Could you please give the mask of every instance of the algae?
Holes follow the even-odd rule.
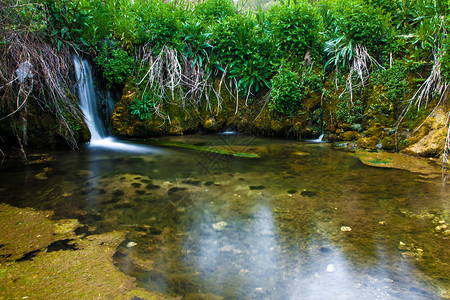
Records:
[[[154,145],[170,147],[174,147],[185,148],[199,151],[203,151],[215,153],[225,155],[229,155],[237,157],[254,158],[260,158],[259,154],[251,153],[239,152],[229,149],[225,149],[225,147],[220,148],[216,148],[205,146],[196,145],[169,141],[157,139],[148,140],[150,144]]]
[[[74,231],[80,226],[77,220],[52,220],[48,218],[52,216],[52,211],[38,211],[28,208],[17,208],[4,204],[0,204],[0,225],[2,232],[0,239],[0,299],[137,299],[173,299],[165,294],[137,289],[135,279],[119,271],[114,265],[113,258],[117,248],[125,239],[126,231],[119,232],[115,231],[97,235],[77,236]],[[50,251],[50,246],[53,242],[67,240],[74,250],[64,250]]]
[[[392,153],[381,151],[375,151],[357,150],[353,155],[358,158],[363,163],[370,166],[407,170],[416,173],[426,174],[438,176],[442,175],[443,172],[447,173],[448,171],[442,168],[437,159],[415,157],[409,156],[402,154],[396,153]]]

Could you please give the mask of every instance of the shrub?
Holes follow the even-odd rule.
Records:
[[[150,119],[152,116],[152,112],[156,106],[157,102],[154,98],[153,94],[151,92],[147,92],[142,99],[136,98],[129,104],[130,113],[135,116],[142,120]]]
[[[236,14],[236,9],[233,4],[230,0],[207,0],[200,3],[196,6],[194,10],[194,14],[200,18],[208,22],[217,21]]]
[[[140,0],[137,9],[138,26],[139,30],[138,41],[143,44],[150,42],[151,46],[158,51],[165,45],[169,47],[179,48],[181,44],[182,29],[182,23],[186,21],[187,17],[187,11],[180,5],[174,3],[155,0]]]
[[[380,53],[385,44],[385,36],[388,30],[389,24],[389,16],[380,8],[375,8],[374,6],[357,2],[350,4],[346,1],[340,1],[335,12],[336,16],[336,32],[335,37],[342,37],[346,44],[351,41],[355,44],[364,45],[372,55],[375,53]]]
[[[361,122],[362,122],[363,118],[364,110],[364,106],[362,102],[358,99],[354,101],[353,102],[352,106],[348,101],[340,101],[337,106],[336,115],[337,119],[343,122],[350,124]]]
[[[272,77],[275,58],[275,49],[270,40],[270,35],[265,32],[264,27],[264,23],[258,23],[250,18],[239,15],[221,20],[214,28],[213,38],[215,55],[222,65],[222,69],[227,68],[230,78],[237,78],[238,86],[242,92],[257,92],[263,87],[269,87],[270,78]]]
[[[320,33],[323,29],[321,17],[318,11],[309,4],[305,2],[300,3],[293,5],[276,6],[271,11],[271,27],[274,37],[274,42],[278,50],[282,52],[283,58],[292,55],[302,59],[309,50],[313,56],[317,56],[321,52]]]
[[[302,102],[304,94],[301,77],[297,72],[292,71],[287,67],[282,67],[278,73],[272,79],[272,85],[271,100],[269,104],[269,110],[272,112],[284,115],[291,115],[302,107]]]
[[[127,77],[131,75],[133,69],[134,59],[128,55],[128,53],[120,47],[117,43],[109,41],[105,41],[100,48],[97,56],[94,60],[99,67],[102,71],[102,75],[107,81],[108,88],[116,87],[124,84],[127,78]]]
[[[407,87],[406,75],[407,67],[400,62],[396,60],[391,68],[382,70],[375,74],[373,80],[374,85],[382,86],[385,92],[383,95],[386,101],[382,101],[388,106],[395,106],[394,104],[401,102],[402,99]]]
[[[205,60],[208,58],[208,52],[212,49],[212,45],[210,44],[208,40],[211,34],[203,24],[199,22],[193,23],[189,21],[183,24],[184,40],[183,53],[185,57],[191,61],[193,65],[197,63],[203,68]]]

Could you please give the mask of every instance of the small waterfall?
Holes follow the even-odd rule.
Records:
[[[75,56],[74,61],[76,77],[78,84],[78,94],[79,104],[85,118],[86,123],[91,133],[91,142],[97,141],[106,138],[106,130],[99,116],[98,112],[97,103],[97,99],[94,90],[92,72],[91,68],[88,61]]]
[[[116,139],[108,135],[102,120],[100,119],[97,105],[98,101],[94,89],[92,71],[89,62],[75,55],[74,56],[74,61],[76,77],[78,84],[78,94],[79,104],[85,119],[85,121],[91,133],[91,139],[89,145],[92,148],[99,148],[117,151],[128,152],[135,152],[143,153],[156,152],[154,148],[143,145],[137,145],[129,143],[117,141]],[[106,113],[112,113],[111,104],[108,108],[111,112]],[[108,94],[110,99],[110,94]]]
[[[324,143],[323,139],[324,135],[324,133],[322,133],[317,139],[305,140],[306,142],[317,143]]]

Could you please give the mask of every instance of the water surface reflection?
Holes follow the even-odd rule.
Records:
[[[190,136],[171,139],[176,141],[211,147],[225,146],[236,151],[258,153],[262,159],[235,158],[185,149],[159,148],[155,151],[128,153],[91,148],[77,153],[54,153],[54,160],[24,167],[3,165],[0,179],[4,201],[14,205],[56,210],[57,217],[77,218],[84,223],[88,234],[117,230],[128,231],[127,239],[119,248],[115,258],[118,266],[123,272],[136,277],[141,287],[196,299],[213,299],[218,296],[227,299],[372,299],[437,299],[448,294],[450,254],[448,248],[448,235],[445,228],[435,229],[448,223],[449,189],[438,180],[403,171],[367,167],[346,153],[333,150],[328,144],[305,144],[292,141],[258,139],[241,135],[222,135],[218,137]]]

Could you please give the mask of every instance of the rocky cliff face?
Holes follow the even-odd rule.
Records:
[[[442,156],[445,142],[448,132],[448,121],[450,114],[450,110],[444,106],[440,106],[435,109],[413,133],[411,138],[408,140],[409,146],[401,152],[402,153],[415,156],[430,157],[438,157]]]

